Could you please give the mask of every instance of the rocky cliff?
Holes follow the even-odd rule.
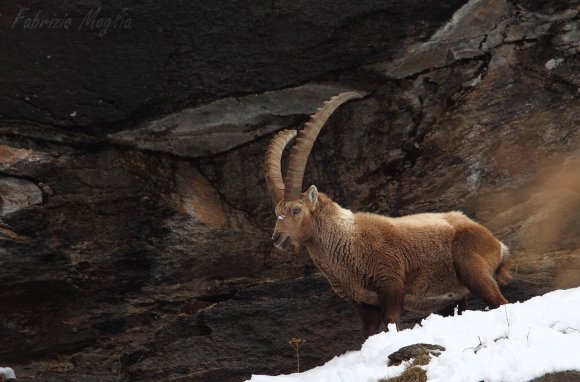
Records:
[[[345,106],[332,117],[314,147],[305,178],[345,207],[394,215],[459,208],[488,227],[511,248],[516,260],[516,278],[504,291],[510,301],[525,299],[550,289],[580,285],[580,140],[578,95],[580,64],[579,5],[574,1],[481,0],[461,1],[320,1],[315,4],[294,1],[215,4],[125,2],[125,9],[107,6],[99,1],[49,3],[7,0],[0,10],[1,70],[0,109],[0,361],[14,368],[19,380],[68,381],[239,381],[253,373],[289,373],[295,369],[295,353],[288,341],[295,336],[307,340],[301,349],[301,366],[308,369],[362,343],[358,322],[350,308],[333,294],[306,254],[292,255],[273,250],[270,241],[273,218],[260,164],[270,134],[282,128],[298,128],[324,99],[347,89],[362,92],[366,97]]]

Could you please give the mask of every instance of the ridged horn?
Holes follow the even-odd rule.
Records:
[[[303,177],[309,155],[316,139],[321,129],[332,114],[339,106],[351,100],[362,98],[362,95],[355,92],[345,92],[333,97],[327,101],[311,116],[309,121],[305,124],[303,129],[299,131],[294,145],[291,150],[288,168],[286,174],[286,182],[287,186],[284,193],[284,200],[289,201],[299,199],[302,188]]]
[[[284,196],[285,187],[281,170],[281,160],[283,151],[287,144],[291,140],[296,136],[297,132],[296,130],[282,130],[273,137],[266,151],[264,163],[265,175],[268,191],[275,207],[281,199],[282,200]]]

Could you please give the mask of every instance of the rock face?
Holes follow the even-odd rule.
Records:
[[[9,0],[3,4],[0,27],[6,31],[2,36],[7,50],[1,67],[5,84],[2,88],[0,114],[10,118],[68,127],[89,126],[98,131],[110,129],[109,125],[123,127],[144,118],[178,110],[186,104],[298,85],[332,72],[348,69],[392,55],[407,38],[425,38],[435,31],[466,0],[453,0],[442,6],[437,0],[400,2],[367,0],[360,2],[323,0],[312,6],[288,0],[273,3],[261,0],[253,2],[250,7],[244,1],[233,1],[222,7],[191,3],[158,5],[132,0],[117,6],[106,6],[99,1],[55,4],[25,4],[17,0]],[[57,24],[54,19],[70,20],[68,29]]]
[[[178,317],[158,332],[138,349],[126,355],[122,361],[128,370],[127,376],[129,380],[167,380],[185,377],[192,381],[223,380],[240,380],[259,369],[261,373],[291,373],[296,371],[295,349],[288,343],[291,338],[303,338],[307,341],[300,349],[300,362],[302,370],[317,366],[321,359],[327,358],[330,350],[338,354],[361,345],[358,325],[354,311],[331,293],[323,277],[308,277],[272,283],[239,292],[231,299],[200,311],[197,315]],[[167,369],[155,367],[167,364],[180,364],[178,368]],[[175,349],[189,349],[182,352],[175,353]]]
[[[100,2],[87,2],[46,10],[35,3],[23,11],[19,2],[8,1],[0,16],[1,39],[9,48],[1,60],[0,141],[0,360],[15,370],[19,380],[68,381],[240,381],[254,373],[291,373],[296,366],[294,349],[287,342],[296,337],[307,341],[301,349],[301,368],[311,368],[362,344],[358,320],[348,305],[335,297],[306,254],[293,255],[273,250],[269,241],[274,220],[262,173],[261,159],[273,131],[299,127],[324,99],[340,91],[355,89],[367,96],[342,107],[329,121],[312,151],[305,178],[344,207],[393,215],[459,209],[487,226],[510,247],[516,263],[516,278],[504,291],[509,301],[522,300],[555,288],[580,285],[580,130],[578,126],[579,51],[578,8],[573,2],[474,0],[462,1],[275,3],[258,2],[249,7],[231,1],[225,9],[192,4],[158,6],[130,1],[127,9],[99,8]],[[47,19],[53,14],[71,18],[72,29],[33,27],[35,15]],[[121,20],[105,31],[95,20],[120,16]],[[475,298],[470,306],[480,308],[482,303]]]

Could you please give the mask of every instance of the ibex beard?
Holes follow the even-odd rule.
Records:
[[[471,293],[482,299],[493,309],[507,302],[497,286],[510,278],[508,250],[489,230],[457,211],[442,213],[425,213],[394,218],[365,212],[354,213],[343,208],[312,186],[302,194],[302,182],[306,163],[314,142],[323,126],[333,112],[343,103],[361,97],[358,93],[348,92],[332,98],[316,111],[300,132],[284,130],[275,135],[267,149],[264,167],[267,186],[273,202],[277,219],[272,238],[275,247],[294,252],[304,245],[315,264],[326,276],[334,292],[353,306],[362,322],[364,336],[369,336],[378,333],[382,324],[399,324],[402,309],[424,314],[465,308],[466,297]],[[281,171],[281,159],[284,148],[295,136],[297,141],[291,149],[285,183]]]

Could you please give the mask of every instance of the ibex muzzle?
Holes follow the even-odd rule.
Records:
[[[310,189],[297,200],[287,202],[283,200],[277,204],[275,210],[277,218],[272,238],[274,242],[274,246],[280,249],[284,249],[295,253],[299,248],[301,243],[308,240],[314,232],[314,227],[311,226],[312,221],[311,216],[315,206],[318,192],[315,186],[311,186]]]

